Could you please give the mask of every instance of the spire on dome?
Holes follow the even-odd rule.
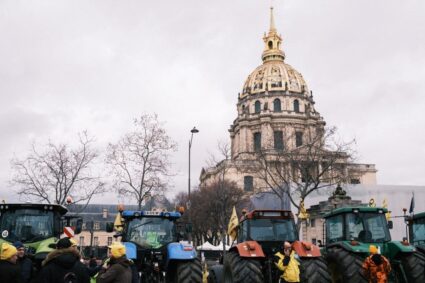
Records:
[[[275,25],[273,10],[273,6],[270,9],[270,27],[269,31],[267,35],[264,35],[263,39],[265,43],[265,48],[263,52],[262,57],[263,62],[274,61],[282,61],[286,58],[284,53],[280,48],[281,42],[282,44],[282,39],[281,37],[277,32]]]
[[[272,31],[276,32],[275,24],[274,19],[273,11],[273,7],[270,7],[270,31],[268,32],[272,32]]]

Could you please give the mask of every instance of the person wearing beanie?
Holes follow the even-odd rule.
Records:
[[[26,283],[30,282],[32,274],[32,270],[33,266],[32,262],[26,255],[25,247],[24,246],[22,242],[18,241],[12,244],[14,245],[17,250],[17,263],[19,264],[21,272],[21,278],[24,283]]]
[[[132,283],[132,270],[131,266],[132,264],[126,257],[126,249],[124,245],[118,242],[114,242],[108,247],[110,250],[109,256],[110,258],[108,263],[102,269],[99,273],[96,279],[96,283]]]
[[[19,265],[17,263],[17,255],[18,251],[14,246],[7,243],[3,243],[0,248],[0,282],[15,283],[24,283],[21,279],[21,273]]]
[[[79,252],[76,248],[72,246],[72,241],[68,238],[61,238],[56,244],[56,249],[49,253],[46,258],[42,263],[42,267],[39,275],[40,282],[46,283],[69,282],[73,282],[89,283],[90,279],[85,266],[80,260],[81,257]]]
[[[379,253],[378,249],[375,245],[370,245],[369,249],[370,255],[365,260],[362,267],[365,276],[369,283],[388,283],[388,276],[391,270],[391,266],[387,258]]]
[[[274,254],[274,261],[276,266],[282,273],[279,279],[279,283],[288,282],[300,282],[300,275],[299,262],[296,257],[298,257],[292,247],[291,243],[285,241],[282,246],[281,250]]]

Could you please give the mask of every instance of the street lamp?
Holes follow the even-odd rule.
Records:
[[[200,131],[194,127],[193,128],[191,131],[191,137],[189,141],[189,148],[188,152],[189,156],[188,171],[188,201],[189,207],[187,208],[190,208],[191,192],[191,155],[191,149],[193,138],[193,134],[197,133]]]
[[[191,137],[189,141],[188,154],[188,178],[188,201],[187,206],[189,219],[189,223],[191,223],[191,213],[190,209],[191,203],[191,162],[191,149],[193,138],[193,134],[197,133],[200,131],[194,127],[193,128],[191,131]],[[189,235],[189,244],[191,241],[191,235]]]

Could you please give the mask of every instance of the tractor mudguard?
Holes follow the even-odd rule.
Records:
[[[236,245],[237,246],[232,249],[237,250],[237,251],[240,257],[247,258],[265,258],[265,255],[262,249],[260,244],[259,244],[255,241],[246,241]]]
[[[316,246],[309,242],[301,241],[294,241],[292,245],[293,249],[294,249],[298,256],[303,257],[321,257],[320,247]]]
[[[197,256],[196,252],[192,245],[180,243],[169,243],[167,247],[168,257],[167,261],[174,260],[192,260],[196,258]]]
[[[354,253],[366,255],[370,254],[369,253],[369,246],[372,244],[367,243],[355,242],[357,243],[353,244],[349,241],[343,241],[328,245],[326,248],[327,249],[334,247],[339,247],[349,252]],[[373,244],[378,246],[380,245],[378,244]],[[381,249],[382,251],[382,246]]]
[[[402,244],[404,243],[400,241],[391,241],[386,244],[386,250],[385,254],[390,258],[394,258],[398,253],[411,253],[416,251],[416,249],[414,246]]]
[[[129,259],[136,260],[137,258],[137,248],[136,244],[135,244],[131,242],[124,242],[123,244],[126,248],[126,257]]]

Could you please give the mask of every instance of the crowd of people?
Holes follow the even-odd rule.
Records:
[[[126,250],[123,244],[115,242],[109,247],[109,257],[99,266],[95,258],[91,258],[88,264],[84,264],[76,243],[72,238],[62,238],[54,245],[55,249],[48,254],[41,264],[41,268],[38,272],[34,268],[33,261],[27,257],[24,245],[18,241],[13,244],[3,243],[0,248],[0,282],[15,283],[117,283],[130,283],[139,282],[139,275],[133,262],[126,258]]]
[[[32,260],[27,257],[24,245],[18,241],[12,245],[8,243],[2,243],[0,251],[0,282],[17,283],[130,283],[139,282],[139,275],[133,262],[126,258],[126,249],[124,245],[118,242],[114,242],[109,248],[109,256],[102,265],[98,265],[95,258],[90,259],[88,265],[84,264],[76,243],[72,238],[61,238],[55,245],[55,249],[49,253],[42,263],[39,272],[35,272]],[[293,282],[300,282],[300,264],[299,259],[290,242],[284,242],[282,249],[275,254],[275,265],[281,272],[280,283]],[[388,275],[391,270],[391,266],[388,260],[384,256],[380,255],[379,250],[376,246],[371,245],[369,250],[371,254],[365,260],[363,264],[363,273],[369,282],[376,282],[383,283],[388,282]]]

